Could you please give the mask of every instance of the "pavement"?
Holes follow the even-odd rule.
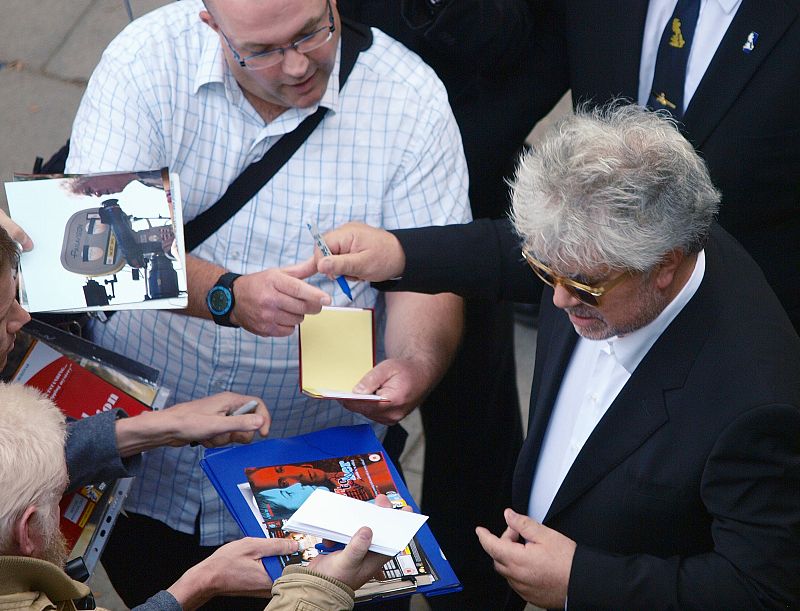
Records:
[[[69,136],[73,119],[86,84],[105,47],[128,22],[124,0],[2,0],[3,16],[0,20],[0,132],[0,181],[10,181],[14,172],[31,172],[36,155],[47,158],[61,147]],[[131,0],[131,8],[137,17],[165,3],[169,0]],[[0,194],[0,204],[6,208],[5,189]]]
[[[3,17],[0,21],[0,170],[0,182],[11,181],[14,172],[30,172],[37,156],[47,159],[63,145],[70,133],[73,118],[88,80],[105,47],[128,22],[125,1],[119,0],[2,0]],[[419,501],[424,453],[424,438],[418,416],[414,413],[404,423],[410,435],[402,461],[412,493]],[[517,325],[516,345],[521,404],[526,417],[535,343],[535,331],[527,325]],[[115,593],[101,566],[90,583],[98,596],[98,604],[113,611],[126,609]],[[165,4],[170,0],[130,0],[134,18]],[[6,209],[5,190],[0,188],[0,206]],[[424,603],[416,600],[412,608],[425,609]],[[568,99],[561,103],[559,113],[569,106]]]

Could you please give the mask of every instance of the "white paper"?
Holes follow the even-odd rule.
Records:
[[[374,394],[368,394],[348,393],[331,389],[307,387],[303,392],[308,395],[317,398],[353,400],[363,400],[385,402],[390,400],[385,397]]]
[[[346,544],[360,527],[369,526],[373,533],[373,540],[369,550],[392,557],[405,548],[419,529],[427,521],[428,516],[379,506],[325,490],[318,489],[310,496],[284,525],[282,530],[294,532],[303,532]]]

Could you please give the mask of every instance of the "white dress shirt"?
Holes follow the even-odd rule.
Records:
[[[681,291],[651,323],[627,335],[598,341],[581,338],[577,342],[558,393],[544,439],[533,481],[528,513],[533,519],[542,522],[567,474],[585,443],[616,397],[628,381],[638,365],[663,332],[686,305],[699,287],[705,272],[705,256],[702,250],[698,255],[693,272]]]
[[[698,20],[688,60],[684,93],[684,112],[688,106],[722,39],[737,12],[742,0],[701,0]],[[639,91],[638,101],[640,105],[646,105],[651,92],[659,43],[664,30],[675,9],[678,0],[650,0],[644,32],[640,66]]]

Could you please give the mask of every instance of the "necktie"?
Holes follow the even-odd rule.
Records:
[[[658,50],[651,93],[648,100],[648,106],[654,110],[666,109],[677,119],[682,118],[686,68],[699,13],[700,0],[678,0],[674,13],[668,22],[662,35]]]

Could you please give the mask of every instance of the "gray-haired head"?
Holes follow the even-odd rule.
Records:
[[[14,554],[14,529],[28,507],[36,506],[41,525],[49,520],[63,493],[67,482],[67,471],[64,453],[66,432],[64,415],[50,400],[36,390],[20,384],[0,384],[0,488],[3,492],[0,496],[0,556]],[[52,524],[57,532],[57,521]]]
[[[616,101],[601,107],[583,107],[557,124],[534,150],[521,158],[513,185],[512,220],[528,251],[557,270],[592,269],[603,268],[646,271],[657,265],[666,253],[678,249],[690,255],[701,250],[719,205],[720,195],[711,182],[705,163],[668,117],[637,106]]]

